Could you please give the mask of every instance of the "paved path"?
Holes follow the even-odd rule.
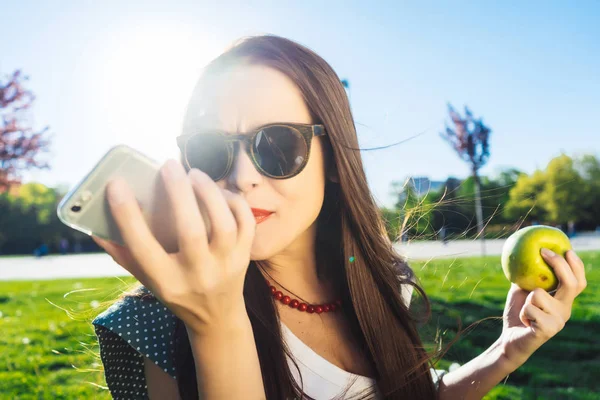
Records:
[[[81,254],[83,255],[49,256],[38,259],[33,257],[0,257],[0,281],[30,279],[49,279],[85,277],[125,276],[130,274],[117,264],[107,254]],[[430,241],[420,242],[410,242],[406,244],[397,244],[396,248],[399,253],[405,254],[411,259],[423,259],[457,257],[478,256],[482,253],[480,242],[468,240],[449,242],[445,247],[441,242]],[[581,235],[571,240],[573,246],[576,251],[594,250],[600,250],[600,235]],[[486,240],[486,254],[491,255],[500,255],[505,240]]]
[[[62,256],[56,255],[46,256],[41,258],[29,257],[0,257],[0,281],[10,280],[37,279],[57,279],[61,278],[121,276],[130,275],[127,271],[113,261],[111,257],[106,254],[79,254]]]
[[[444,246],[440,241],[431,241],[411,242],[404,244],[399,243],[395,245],[396,250],[402,254],[404,254],[411,259],[425,259],[438,258],[461,257],[478,256],[482,255],[482,247],[480,241],[468,240],[460,240],[451,242]],[[600,235],[594,234],[584,234],[571,239],[571,243],[575,251],[600,250]],[[486,255],[500,255],[505,241],[505,239],[485,240],[485,245]]]

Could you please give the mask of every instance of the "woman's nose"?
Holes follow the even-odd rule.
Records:
[[[227,178],[228,182],[243,191],[253,187],[259,183],[263,178],[256,168],[251,158],[250,152],[250,148],[246,147],[242,143],[238,143],[234,152],[234,158],[232,167],[230,173]]]

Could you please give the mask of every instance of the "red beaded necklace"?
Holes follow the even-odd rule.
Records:
[[[296,299],[292,299],[286,295],[284,296],[282,292],[277,290],[275,286],[272,286],[268,280],[266,280],[267,284],[270,288],[271,293],[274,298],[284,304],[290,307],[302,312],[315,313],[319,314],[323,312],[333,312],[342,307],[342,301],[339,299],[331,303],[316,305],[308,305]]]

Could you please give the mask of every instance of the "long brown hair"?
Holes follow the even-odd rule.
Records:
[[[290,40],[272,35],[244,38],[206,66],[190,102],[183,130],[192,129],[195,99],[201,98],[205,81],[234,65],[259,64],[273,68],[287,75],[299,88],[316,123],[323,124],[328,134],[325,143],[326,168],[335,168],[339,182],[326,181],[324,202],[317,220],[316,252],[318,274],[335,283],[345,305],[342,309],[355,339],[375,373],[376,386],[385,399],[433,399],[437,397],[430,371],[432,356],[425,350],[416,327],[430,318],[430,303],[424,291],[415,280],[414,273],[404,258],[395,252],[385,230],[381,213],[370,192],[358,147],[358,140],[348,97],[340,79],[328,63],[311,50]],[[278,312],[260,269],[266,267],[266,262],[250,261],[244,285],[244,297],[255,338],[267,398],[271,400],[307,398],[296,383],[286,360],[286,355],[291,356],[282,338]],[[183,400],[198,398],[194,361],[184,325],[180,320],[174,333],[176,346],[175,363],[180,394]],[[401,284],[413,286],[423,299],[424,309],[420,312],[409,311],[402,298]]]

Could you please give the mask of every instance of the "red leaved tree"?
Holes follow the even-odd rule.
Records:
[[[17,70],[9,77],[7,82],[0,81],[0,193],[7,191],[11,185],[20,183],[22,172],[32,168],[49,168],[48,164],[40,159],[40,154],[48,150],[49,146],[49,140],[47,136],[48,126],[36,133],[32,128],[26,111],[30,108],[35,98],[32,92],[25,89],[23,82],[28,78],[22,75],[21,71]]]
[[[489,139],[491,129],[483,124],[482,118],[476,119],[470,110],[465,106],[465,116],[464,118],[448,103],[448,111],[455,128],[456,129],[452,129],[446,125],[446,131],[441,134],[442,138],[446,140],[453,148],[459,157],[469,164],[471,174],[474,180],[477,224],[477,232],[482,245],[482,252],[485,256],[484,228],[483,223],[481,204],[479,169],[486,164],[490,156]]]

